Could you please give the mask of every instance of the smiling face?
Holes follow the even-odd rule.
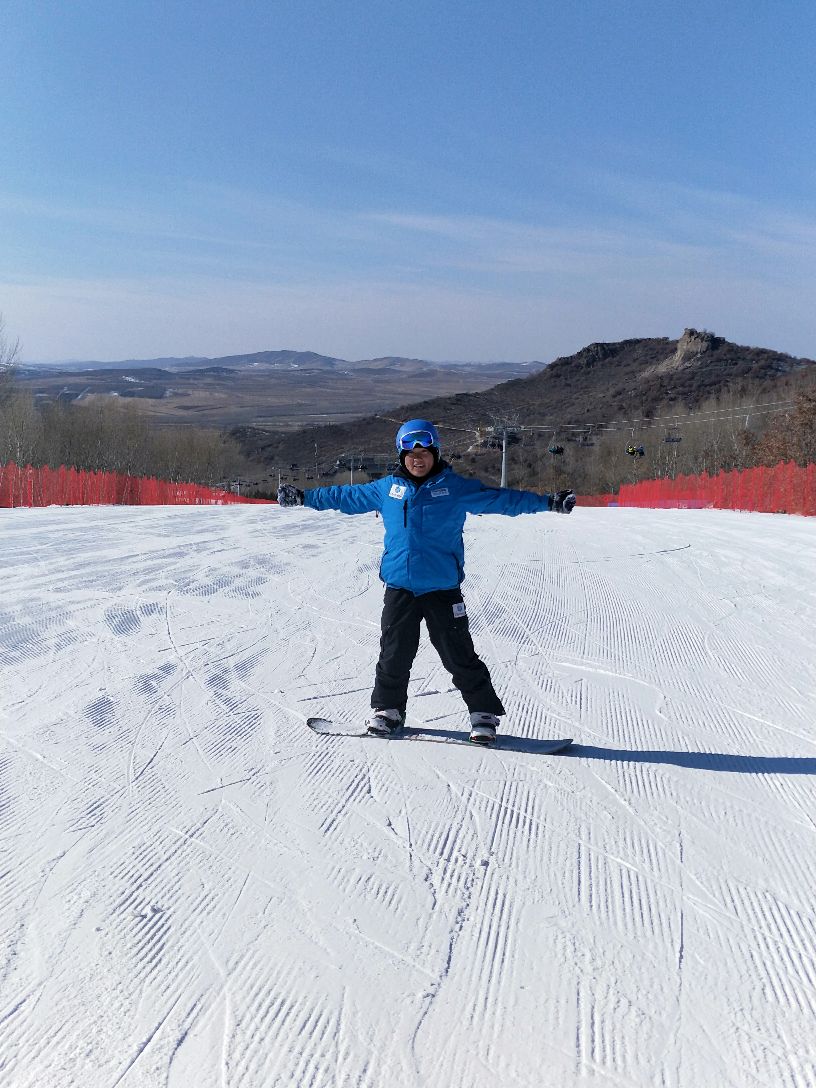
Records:
[[[404,462],[406,470],[414,477],[419,478],[423,478],[429,474],[434,466],[435,460],[434,456],[430,449],[418,446],[404,454]]]

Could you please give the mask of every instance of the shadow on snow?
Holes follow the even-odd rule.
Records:
[[[609,762],[649,763],[720,772],[758,774],[816,775],[816,757],[742,755],[711,752],[688,752],[665,750],[630,750],[575,743],[567,749],[550,758],[571,758],[594,759]],[[549,740],[528,738],[499,733],[496,750],[548,755],[546,748]],[[458,731],[422,727],[421,732],[441,738],[462,739],[463,734]]]
[[[802,775],[816,775],[816,758],[809,757],[742,755],[711,752],[687,752],[660,750],[635,750],[615,749],[598,746],[574,744],[561,755],[567,756],[602,760],[610,762],[634,762],[663,764],[699,770],[734,773]],[[524,750],[536,751],[532,747]]]

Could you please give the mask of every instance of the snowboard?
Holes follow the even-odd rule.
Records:
[[[471,741],[466,733],[460,733],[442,729],[405,727],[393,737],[380,737],[368,733],[365,728],[351,726],[321,717],[310,717],[305,721],[310,730],[318,735],[364,739],[375,741],[404,741],[460,745],[476,749],[494,749],[527,752],[532,754],[553,755],[564,751],[572,745],[573,738],[542,739],[528,738],[499,734],[495,743],[487,745]]]

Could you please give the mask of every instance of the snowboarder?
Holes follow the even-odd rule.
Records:
[[[380,652],[371,699],[372,715],[367,721],[368,732],[385,737],[396,734],[404,723],[410,672],[418,647],[421,621],[425,619],[430,639],[470,711],[470,741],[492,745],[504,708],[495,691],[488,670],[474,649],[460,586],[464,578],[463,527],[467,513],[515,515],[548,511],[570,513],[577,499],[571,489],[548,494],[494,487],[458,475],[442,458],[438,430],[430,420],[411,419],[400,427],[395,438],[400,464],[393,474],[365,484],[320,487],[303,491],[288,483],[277,491],[280,506],[304,505],[315,510],[338,510],[347,514],[380,512],[386,532],[379,576],[386,586],[381,625]]]

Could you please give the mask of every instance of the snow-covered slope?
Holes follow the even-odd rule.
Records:
[[[4,590],[0,605],[0,1082],[8,1088],[250,1086],[433,1088],[600,1086],[706,1088],[816,1086],[816,577],[816,520],[732,513],[578,509],[572,516],[470,520],[466,596],[475,637],[509,710],[504,732],[529,740],[523,752],[313,736],[303,725],[310,714],[355,721],[365,716],[379,633],[381,524],[372,517],[236,507],[3,511],[0,522]],[[412,683],[412,719],[446,731],[465,728],[465,708],[424,641]],[[534,739],[569,733],[579,742],[569,756],[541,756]]]

